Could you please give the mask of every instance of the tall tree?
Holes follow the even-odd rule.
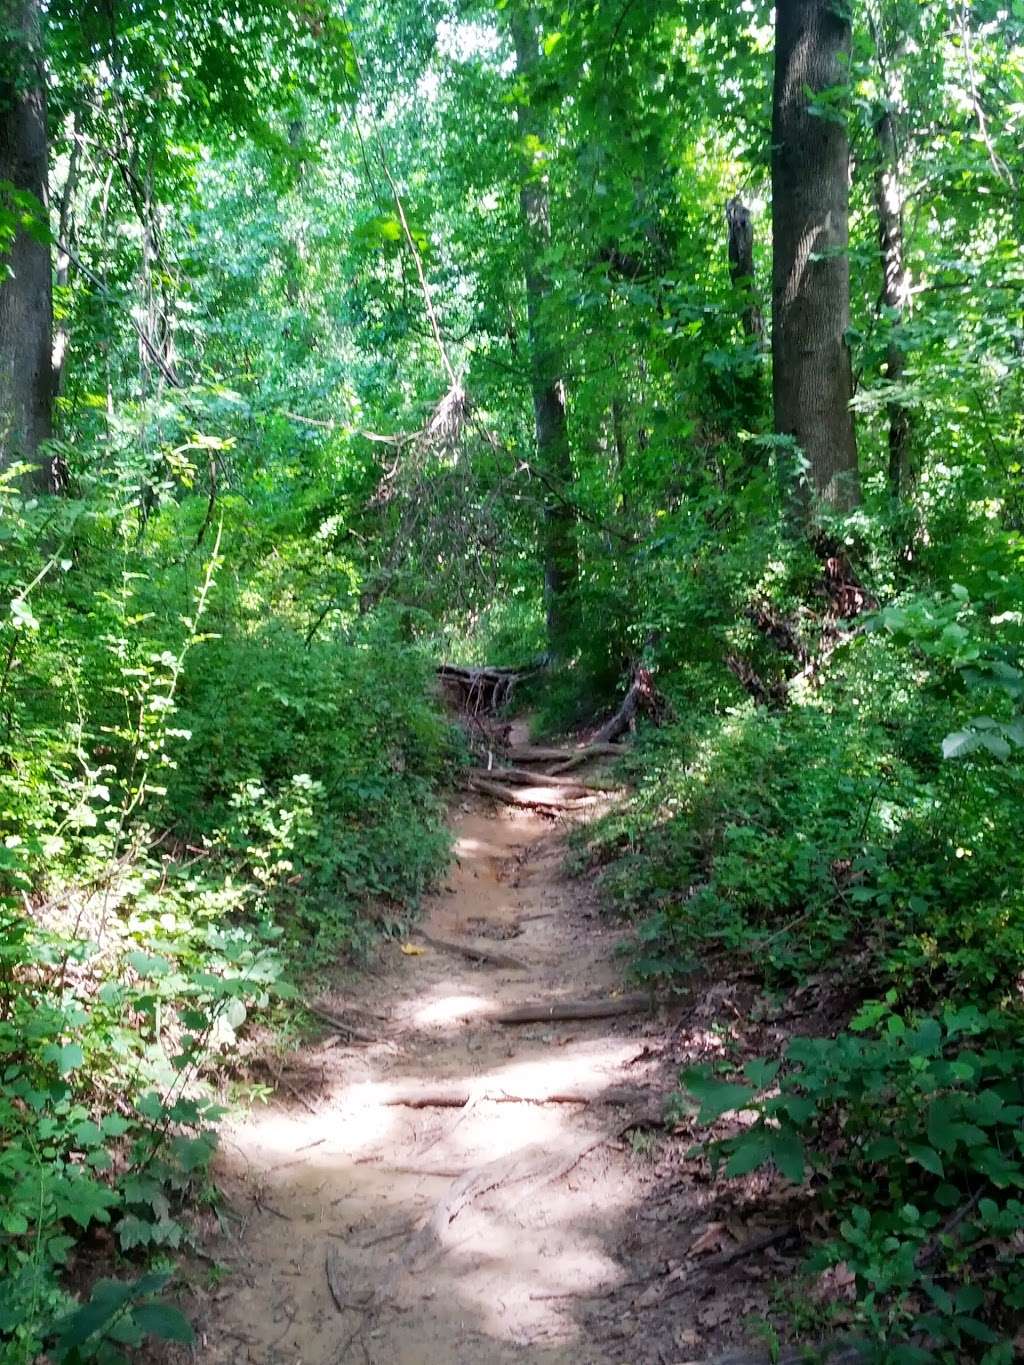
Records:
[[[40,0],[0,0],[0,19],[6,46],[0,58],[0,182],[6,182],[5,195],[10,197],[8,231],[0,267],[0,469],[22,459],[39,465],[34,481],[39,486],[48,486],[52,474],[39,449],[52,432],[53,370],[52,345],[53,318],[51,261],[46,218],[48,167],[46,88],[42,51]]]
[[[545,121],[534,82],[540,54],[536,14],[532,6],[516,3],[510,13],[520,92],[516,110],[522,164],[520,204],[530,355],[531,382],[539,473],[544,485],[542,536],[548,642],[551,653],[557,658],[567,655],[576,618],[579,571],[574,512],[570,496],[573,470],[565,402],[563,358],[552,328],[548,303],[552,288],[544,261],[551,247],[551,223],[548,190],[540,156],[545,143]]]
[[[852,368],[846,335],[849,324],[848,208],[849,154],[847,134],[837,95],[847,80],[851,33],[843,0],[777,0],[772,127],[773,259],[773,396],[776,433],[793,437],[808,461],[811,489],[822,502],[844,510],[859,502],[857,450],[851,410]]]

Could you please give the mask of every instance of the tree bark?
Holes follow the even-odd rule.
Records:
[[[576,622],[579,572],[574,513],[568,497],[555,495],[559,488],[567,494],[574,479],[566,413],[562,358],[545,314],[552,287],[543,262],[551,242],[550,207],[545,175],[536,163],[536,147],[544,143],[546,130],[543,112],[532,102],[530,86],[540,57],[535,13],[531,5],[515,0],[509,15],[516,55],[517,75],[526,89],[516,108],[521,160],[520,206],[537,458],[544,476],[554,484],[546,488],[541,531],[548,641],[551,654],[556,660],[568,656]]]
[[[728,228],[728,252],[732,285],[744,296],[745,304],[742,314],[743,333],[750,339],[762,340],[764,327],[763,318],[755,296],[754,235],[750,212],[739,196],[734,196],[726,203],[726,216]]]
[[[39,447],[52,435],[53,373],[53,334],[52,278],[47,218],[48,162],[46,91],[42,52],[40,0],[0,0],[0,27],[8,34],[0,60],[0,181],[8,181],[22,201],[12,239],[0,259],[0,471],[21,459],[37,466],[30,483],[43,490],[52,486],[52,468]],[[37,220],[25,226],[26,211]]]
[[[903,219],[904,198],[899,170],[898,153],[893,112],[887,107],[876,121],[875,130],[879,162],[875,178],[875,200],[878,223],[878,236],[882,273],[882,302],[887,311],[890,329],[886,352],[886,378],[892,384],[899,384],[906,370],[906,356],[901,340],[901,328],[909,297],[909,279],[904,250]],[[911,419],[909,411],[897,398],[888,404],[889,429],[888,438],[889,455],[888,476],[890,492],[897,500],[906,493],[911,483]]]
[[[828,94],[846,81],[851,40],[849,21],[834,0],[777,0],[773,106],[773,396],[776,433],[792,438],[808,462],[810,487],[797,494],[798,503],[807,508],[809,492],[829,506],[845,511],[859,502],[857,451],[851,410],[852,370],[846,335],[849,323],[848,207],[849,153],[845,125]],[[822,106],[811,112],[811,102],[823,94]]]

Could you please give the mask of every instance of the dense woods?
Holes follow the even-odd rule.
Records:
[[[682,1072],[669,1115],[724,1179],[763,1176],[804,1188],[815,1230],[800,1281],[781,1290],[779,1324],[805,1323],[814,1339],[852,1332],[873,1362],[1011,1362],[1021,1350],[1024,1118],[1022,839],[1024,835],[1024,7],[1019,0],[787,0],[722,7],[702,0],[501,0],[232,0],[0,0],[0,1359],[122,1360],[152,1337],[189,1341],[171,1279],[204,1203],[223,1101],[268,1032],[292,1029],[309,980],[404,930],[449,860],[444,795],[462,781],[476,736],[450,724],[434,675],[440,663],[516,671],[482,709],[529,712],[538,742],[565,734],[621,744],[622,800],[574,835],[571,865],[634,930],[633,979],[668,1001],[700,973],[753,981],[758,1010],[795,1011],[794,1036],[780,1055],[753,1057],[726,1042]]]

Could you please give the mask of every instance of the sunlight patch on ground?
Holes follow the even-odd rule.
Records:
[[[489,1007],[488,1001],[477,996],[445,996],[429,1002],[414,1013],[411,1021],[419,1027],[451,1024],[469,1017],[485,1013]]]

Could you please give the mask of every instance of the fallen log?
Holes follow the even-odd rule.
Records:
[[[581,1086],[564,1088],[552,1091],[538,1091],[532,1094],[510,1093],[498,1089],[482,1092],[478,1083],[472,1087],[464,1083],[452,1083],[446,1085],[410,1087],[383,1101],[384,1107],[431,1108],[463,1108],[472,1101],[488,1100],[497,1103],[530,1104],[567,1104],[625,1106],[650,1103],[650,1091],[635,1087],[609,1087],[602,1091]]]
[[[514,956],[483,947],[474,942],[464,943],[437,937],[418,927],[413,933],[425,942],[438,950],[447,951],[479,963],[515,970],[526,970],[526,964]]]
[[[494,1010],[474,1017],[505,1025],[529,1024],[539,1022],[596,1019],[651,1011],[654,1003],[650,993],[635,993],[625,996],[600,1000],[566,1000],[550,1002],[537,1002],[509,1008]]]

